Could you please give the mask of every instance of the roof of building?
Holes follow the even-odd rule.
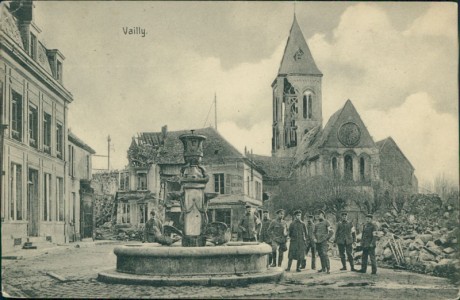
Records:
[[[87,151],[91,154],[95,154],[97,152],[90,147],[90,146],[85,143],[73,133],[69,130],[68,133],[68,140],[77,146]]]
[[[239,160],[243,160],[251,165],[251,161],[248,159],[231,144],[217,131],[211,127],[193,130],[195,134],[206,136],[206,139],[203,143],[203,156],[202,165],[217,164],[222,164]],[[184,164],[185,162],[183,158],[183,145],[179,137],[184,134],[189,134],[191,130],[178,130],[180,131],[144,132],[140,133],[139,140],[148,144],[159,148],[155,162],[159,164]],[[263,172],[263,170],[261,169],[257,171]]]
[[[251,160],[255,162],[255,164],[259,166],[263,169],[265,173],[264,177],[274,179],[286,179],[290,177],[292,169],[292,165],[295,159],[288,157],[276,157],[251,154]]]
[[[374,147],[376,146],[366,127],[362,121],[351,100],[347,100],[343,107],[337,111],[331,116],[323,130],[319,128],[314,128],[305,136],[299,144],[299,146],[295,155],[295,164],[297,165],[307,160],[311,160],[320,155],[320,148],[324,147],[341,148],[348,148],[339,141],[338,134],[341,126],[346,123],[351,122],[356,124],[360,131],[360,136],[359,143],[353,147]]]
[[[386,147],[391,146],[397,150],[408,163],[414,171],[415,169],[409,160],[405,155],[391,136],[380,141],[376,142],[376,144],[381,154],[382,154],[382,150]]]
[[[316,65],[312,55],[296,19],[294,14],[294,19],[286,45],[283,57],[280,66],[278,73],[280,75],[292,75],[296,74],[301,75],[317,75],[322,76],[321,72]]]
[[[1,12],[0,13],[0,29],[14,41],[20,48],[29,53],[28,49],[25,49],[24,43],[21,34],[22,34],[18,27],[18,22],[17,18],[13,15],[5,5],[1,5],[0,8]],[[42,43],[43,42],[37,40],[36,51],[37,51],[35,61],[48,73],[52,75],[50,63],[48,59],[47,51],[52,51],[47,49]],[[14,1],[10,3],[11,9],[14,9],[15,13],[22,17],[32,12],[32,1],[25,1],[21,3],[20,1]],[[32,25],[36,27],[32,20]],[[19,5],[18,9],[15,7]]]

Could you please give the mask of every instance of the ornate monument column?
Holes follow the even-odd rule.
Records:
[[[203,156],[203,142],[207,137],[195,134],[193,129],[190,134],[184,134],[179,137],[183,144],[184,148],[184,159],[186,164],[181,170],[180,182],[183,190],[181,197],[181,220],[183,223],[183,231],[184,235],[182,239],[182,246],[187,247],[192,247],[205,246],[206,242],[205,231],[208,220],[206,212],[207,210],[207,198],[205,195],[204,190],[209,179],[204,168],[200,166],[201,160]]]

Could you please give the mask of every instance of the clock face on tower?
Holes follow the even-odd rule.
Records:
[[[355,146],[359,143],[361,135],[358,125],[352,122],[347,122],[349,123],[345,123],[339,128],[338,133],[338,138],[339,140],[343,145],[347,147],[351,147]]]

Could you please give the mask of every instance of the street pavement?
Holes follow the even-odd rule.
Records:
[[[308,269],[298,273],[294,271],[286,272],[283,280],[277,283],[261,283],[235,287],[173,286],[157,286],[110,284],[97,281],[97,274],[102,271],[114,269],[116,264],[116,257],[113,253],[114,243],[95,242],[72,244],[41,250],[17,250],[15,255],[8,256],[16,259],[2,259],[2,296],[34,298],[201,298],[236,298],[337,299],[455,299],[459,294],[459,289],[446,279],[400,271],[380,268],[377,275],[355,273],[348,271],[338,271],[341,267],[340,262],[334,259],[331,260],[331,274],[318,273]],[[287,262],[287,252],[283,264],[285,269]],[[309,257],[306,268],[310,266]]]

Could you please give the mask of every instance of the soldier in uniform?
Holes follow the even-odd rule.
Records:
[[[301,272],[300,268],[301,264],[305,259],[306,246],[307,234],[307,229],[305,223],[301,221],[301,212],[302,211],[298,210],[294,212],[294,221],[290,224],[289,229],[290,244],[289,248],[288,257],[288,265],[286,271],[290,271],[292,265],[292,261],[295,260],[297,261],[296,272]]]
[[[272,220],[269,218],[269,214],[268,210],[264,210],[263,212],[262,225],[259,237],[259,241],[262,242],[266,243],[269,245],[271,245],[271,238],[268,232],[268,228]],[[272,262],[272,255],[271,252],[268,256],[269,261],[268,264],[270,265]]]
[[[353,260],[352,249],[355,244],[356,240],[356,233],[352,222],[347,220],[347,212],[342,212],[341,214],[342,220],[337,223],[336,231],[335,235],[334,244],[337,244],[339,253],[341,259],[342,267],[340,270],[347,270],[346,263],[345,254],[346,250],[346,255],[352,271],[354,271],[354,264]]]
[[[243,242],[248,242],[257,241],[257,236],[260,230],[261,226],[261,222],[259,218],[253,213],[251,205],[246,205],[246,213],[241,220],[239,226],[240,231],[241,231]]]
[[[318,221],[315,225],[314,232],[314,238],[320,259],[322,268],[317,272],[326,272],[328,275],[330,272],[330,263],[328,255],[328,240],[333,236],[333,231],[331,227],[329,222],[325,218],[325,214],[321,209],[318,213]]]
[[[366,217],[366,222],[363,227],[361,245],[363,249],[362,260],[362,265],[361,270],[357,270],[357,272],[366,273],[367,269],[368,260],[368,256],[370,256],[372,270],[372,274],[376,275],[377,271],[376,256],[375,257],[376,239],[375,232],[378,230],[377,225],[372,222],[373,215],[369,214]]]
[[[151,218],[146,222],[144,230],[144,237],[143,242],[151,243],[155,242],[159,243],[163,245],[170,245],[181,238],[178,237],[173,239],[164,235],[163,225],[160,219],[156,215],[155,211],[151,210],[150,214]]]
[[[311,251],[311,269],[314,270],[316,269],[316,244],[314,241],[314,228],[315,226],[314,221],[314,217],[313,215],[309,215],[306,223],[307,233],[306,250],[305,255],[307,256],[309,251]],[[306,267],[306,259],[304,259],[301,265],[301,269],[305,269]]]
[[[284,220],[284,209],[280,209],[276,211],[276,219],[271,222],[268,229],[268,233],[271,239],[272,245],[272,262],[271,267],[276,267],[277,265],[276,255],[278,250],[278,267],[280,267],[283,261],[284,253],[287,249],[286,245],[288,232],[287,224]]]

